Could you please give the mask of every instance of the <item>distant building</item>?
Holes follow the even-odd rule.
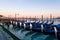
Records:
[[[0,15],[0,17],[3,17],[3,15]]]

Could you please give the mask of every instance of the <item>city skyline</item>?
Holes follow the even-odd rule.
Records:
[[[29,17],[32,16],[30,17],[35,17],[36,16],[41,17],[42,14],[46,19],[46,17],[50,17],[50,14],[52,14],[52,16],[56,17],[60,17],[60,0],[0,0],[0,14],[6,16],[11,15],[12,18],[13,16],[14,18],[15,14],[19,14],[19,17],[27,17],[25,16]]]

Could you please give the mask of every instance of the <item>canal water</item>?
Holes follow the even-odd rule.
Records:
[[[28,31],[24,29],[20,28],[15,27],[17,28],[12,28],[12,26],[9,27],[11,28],[7,29],[17,37],[22,40],[58,40],[56,36],[52,35],[44,35],[44,34],[40,32]],[[5,25],[5,27],[6,27],[6,26]]]

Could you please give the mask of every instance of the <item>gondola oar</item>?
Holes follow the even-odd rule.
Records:
[[[30,29],[32,32],[32,28],[31,19],[31,15],[30,17]]]
[[[20,21],[20,29],[22,24]]]
[[[57,29],[58,28],[54,27],[55,35],[57,38]]]
[[[41,27],[41,32],[43,32],[44,28],[42,24]]]
[[[12,24],[12,21],[9,22]]]
[[[42,17],[41,21],[42,21],[41,27],[41,31],[42,33],[44,28],[43,25],[43,14]]]
[[[32,24],[30,22],[30,30],[32,30]]]
[[[17,28],[17,22],[15,23],[16,25]]]
[[[10,27],[14,28],[13,27],[13,21],[10,21]]]
[[[24,29],[26,29],[26,24],[24,22]]]

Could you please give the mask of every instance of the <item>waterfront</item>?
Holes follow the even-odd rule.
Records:
[[[24,28],[19,28],[18,26],[15,28],[14,29],[12,24],[9,24],[9,29],[7,25],[4,25],[4,27],[8,30],[18,38],[22,40],[58,40],[58,38],[54,35],[46,35],[41,32],[35,32],[30,30],[22,29]],[[60,24],[60,19],[53,19],[55,20],[51,19],[51,21],[54,21],[53,25],[54,24],[55,25]],[[27,20],[27,22],[35,22],[33,21],[39,22],[40,21],[41,23],[42,19],[33,20],[33,17],[31,21],[29,17]],[[5,22],[11,21],[13,20],[11,20],[7,18],[4,22],[4,19],[2,20],[3,24]],[[43,21],[48,21],[46,20],[48,19],[43,19]],[[22,17],[22,20],[20,20],[21,23],[23,19]],[[16,23],[17,19],[16,18],[16,22],[14,19],[13,21],[15,21]],[[48,20],[50,23],[50,19],[49,18]],[[26,19],[24,19],[25,21],[26,23]],[[7,21],[7,20],[8,20],[9,21]]]
[[[22,40],[41,40],[39,39],[44,40],[58,40],[56,36],[54,35],[46,35],[41,32],[36,32],[29,30],[29,31],[25,29],[16,27],[17,28],[13,28],[12,24],[11,26],[10,24],[9,30],[6,25],[4,27],[7,29],[13,34],[17,37]],[[59,21],[55,20],[54,25],[55,23],[55,25],[60,23]]]
[[[12,24],[10,24],[9,29],[8,29],[7,25],[4,25],[4,27],[17,37],[22,40],[41,40],[39,39],[44,40],[58,40],[56,36],[54,35],[46,35],[41,32],[36,32],[29,30],[28,30],[21,28],[15,27],[17,28],[13,28]],[[54,19],[54,25],[60,24],[60,19],[56,19],[55,21]]]

